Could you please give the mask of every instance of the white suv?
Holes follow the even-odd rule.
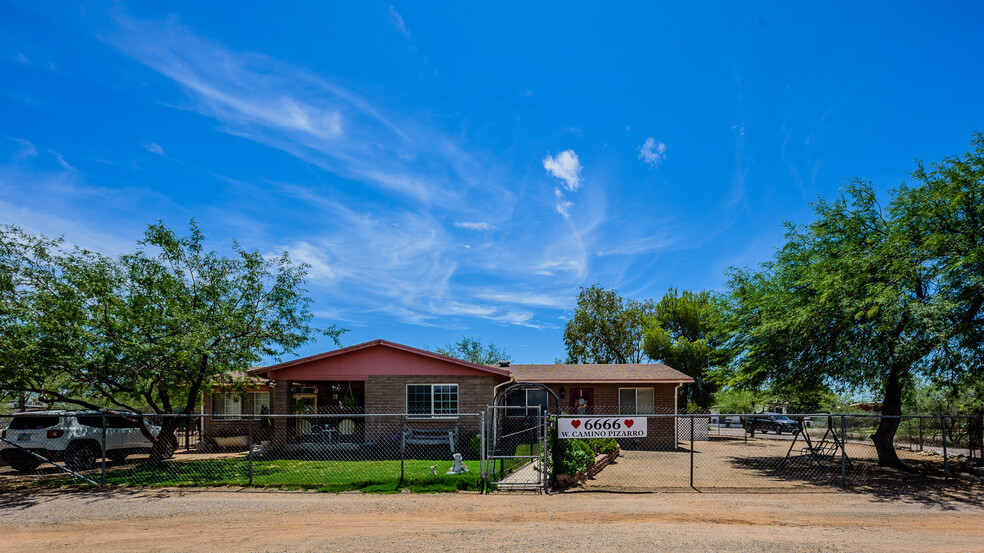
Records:
[[[21,472],[33,471],[41,464],[42,460],[26,451],[32,452],[51,461],[64,461],[68,467],[74,470],[86,470],[94,467],[97,459],[102,459],[103,415],[96,411],[58,410],[14,414],[6,431],[1,432],[0,455],[14,469]],[[106,429],[106,457],[116,463],[123,461],[128,455],[149,452],[153,443],[142,434],[138,419],[115,415],[107,415],[105,419]],[[160,431],[159,427],[148,425],[148,429],[155,435]]]

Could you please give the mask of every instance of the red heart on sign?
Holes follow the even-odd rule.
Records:
[[[572,427],[576,429],[580,426],[581,422],[580,420],[574,419],[576,420],[572,420],[571,423]]]
[[[630,419],[626,419],[625,421],[625,425],[627,428],[631,428],[633,426],[634,422],[634,420]]]

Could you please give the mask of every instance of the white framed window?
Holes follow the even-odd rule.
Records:
[[[233,393],[220,393],[212,394],[212,405],[211,412],[213,420],[236,420],[241,419],[243,415],[262,415],[269,414],[269,392],[249,392],[241,394]]]
[[[619,388],[619,411],[622,415],[645,414],[653,414],[655,405],[654,398],[654,388]]]
[[[513,391],[506,399],[506,405],[509,407],[506,411],[508,417],[523,417],[529,415],[534,415],[538,412],[548,409],[548,394],[546,390],[534,389]]]
[[[436,418],[449,417],[456,417],[458,413],[458,384],[407,384],[406,389],[406,414]]]

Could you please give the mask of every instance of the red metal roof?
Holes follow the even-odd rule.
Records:
[[[301,375],[295,371],[285,371],[285,369],[301,368],[301,366],[315,364],[321,366],[325,365],[319,362],[367,349],[382,347],[404,352],[457,366],[463,369],[485,372],[506,378],[510,376],[509,372],[502,368],[473,363],[408,346],[379,339],[371,341],[273,365],[249,369],[248,374],[254,376],[268,376],[272,378],[277,378],[275,373],[283,371],[283,374],[292,374]],[[348,375],[349,379],[356,375]],[[307,369],[304,373],[310,373]]]

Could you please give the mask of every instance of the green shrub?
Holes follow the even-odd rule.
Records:
[[[572,444],[573,445],[581,450],[588,458],[585,468],[595,465],[595,457],[596,455],[593,449],[583,440],[577,439],[579,440],[571,440],[576,443]]]
[[[468,437],[464,447],[463,457],[468,460],[477,460],[480,458],[481,440],[481,436],[477,433],[473,433]]]
[[[561,443],[567,443],[566,447],[561,447],[561,454],[556,467],[556,472],[563,474],[575,474],[585,469],[593,464],[594,460],[594,456],[587,444],[579,440],[560,440]]]
[[[558,439],[555,426],[551,432],[550,436],[553,466],[553,474],[575,474],[584,470],[594,464],[595,454],[589,445],[580,439]]]
[[[609,454],[615,452],[619,447],[617,441],[613,438],[592,438],[585,441],[595,455],[604,454]]]

